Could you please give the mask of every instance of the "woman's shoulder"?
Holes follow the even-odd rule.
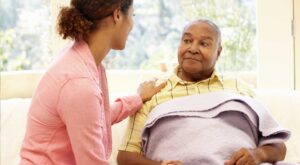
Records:
[[[58,54],[56,58],[55,58],[53,62],[48,69],[46,73],[50,75],[61,79],[65,81],[66,81],[73,78],[81,78],[79,77],[85,78],[89,77],[89,74],[84,62],[77,54],[72,47],[69,47]]]

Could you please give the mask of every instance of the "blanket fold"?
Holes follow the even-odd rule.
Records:
[[[188,96],[172,100],[161,104],[154,108],[150,114],[145,124],[145,127],[142,133],[142,142],[144,152],[147,157],[154,160],[181,160],[186,165],[208,164],[213,165],[223,164],[234,152],[243,147],[248,148],[253,148],[270,143],[283,142],[289,139],[290,135],[289,131],[285,129],[277,123],[263,105],[254,99],[236,94],[227,92],[214,92],[205,94]]]

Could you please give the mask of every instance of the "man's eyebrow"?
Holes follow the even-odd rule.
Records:
[[[213,38],[209,36],[201,36],[201,38],[211,40],[213,41]]]
[[[192,34],[187,32],[183,33],[183,36],[192,36]]]

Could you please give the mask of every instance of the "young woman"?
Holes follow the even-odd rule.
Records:
[[[155,86],[155,81],[149,81],[141,84],[138,90],[138,94],[117,99],[113,105],[109,106],[109,97],[105,69],[101,63],[111,49],[120,50],[124,49],[127,37],[132,28],[133,22],[132,18],[133,14],[132,0],[71,0],[71,5],[61,9],[58,22],[58,32],[64,39],[68,38],[73,40],[74,42],[61,52],[60,56],[50,67],[41,80],[33,98],[28,116],[27,130],[21,150],[21,160],[20,164],[25,165],[31,164],[40,165],[104,165],[109,164],[108,159],[112,151],[111,125],[120,121],[139,110],[144,102],[148,100],[165,85]]]

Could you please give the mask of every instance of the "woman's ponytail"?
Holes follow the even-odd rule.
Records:
[[[61,9],[58,18],[58,32],[63,38],[64,39],[69,38],[74,40],[78,40],[83,39],[87,36],[92,29],[94,25],[93,22],[90,21],[85,18],[81,12],[77,9],[73,7],[64,7],[62,8]]]

